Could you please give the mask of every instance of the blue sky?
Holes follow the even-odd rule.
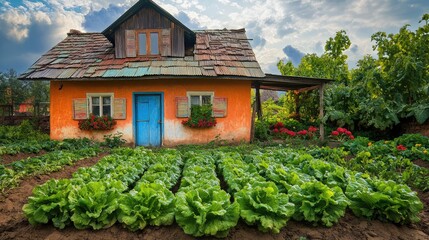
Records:
[[[365,54],[373,54],[370,38],[373,33],[380,31],[396,34],[403,25],[410,24],[412,29],[416,29],[423,14],[429,12],[429,1],[423,0],[235,0],[153,0],[191,29],[231,29],[246,28],[248,38],[253,39],[251,43],[257,58],[266,73],[278,73],[276,63],[281,59],[290,60],[295,64],[299,63],[301,57],[308,53],[322,54],[326,40],[340,30],[346,30],[353,46],[347,51],[349,64],[352,68]],[[109,25],[137,1],[137,0],[19,0],[0,0],[0,72],[12,68],[19,73],[23,72],[43,54],[64,38],[70,29],[76,29],[86,32],[99,32]]]

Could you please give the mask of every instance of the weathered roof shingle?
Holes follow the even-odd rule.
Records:
[[[245,29],[233,30],[225,30],[210,30],[196,31],[196,43],[194,47],[194,56],[188,56],[181,58],[164,57],[152,58],[146,58],[142,57],[134,58],[114,59],[114,48],[111,42],[101,33],[81,33],[77,32],[69,33],[67,37],[45,54],[20,76],[20,79],[34,80],[38,79],[47,80],[63,79],[73,80],[113,78],[140,78],[146,76],[204,76],[211,77],[222,76],[265,77],[256,59],[245,33]]]

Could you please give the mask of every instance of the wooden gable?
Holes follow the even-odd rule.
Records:
[[[135,44],[135,38],[130,38],[132,31],[150,29],[159,29],[162,33],[160,45],[160,52],[162,56],[185,57],[185,45],[184,28],[170,20],[170,19],[154,9],[147,6],[139,10],[139,11],[119,25],[114,33],[115,51],[115,57],[120,58],[133,57],[136,50],[129,46]]]

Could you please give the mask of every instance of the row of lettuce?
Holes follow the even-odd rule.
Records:
[[[79,229],[89,228],[96,229],[107,228],[118,222],[133,231],[143,229],[148,225],[160,226],[172,224],[175,220],[185,233],[196,237],[205,236],[225,237],[241,217],[248,225],[256,225],[261,231],[277,233],[292,219],[329,227],[338,222],[348,208],[357,216],[403,224],[419,221],[418,215],[424,206],[416,195],[407,185],[373,176],[369,174],[351,170],[336,163],[336,158],[329,158],[324,155],[326,149],[309,151],[284,148],[265,148],[253,150],[230,147],[221,149],[188,151],[182,154],[177,150],[166,149],[156,152],[142,148],[131,149],[125,148],[115,150],[92,167],[79,169],[71,179],[51,180],[35,188],[23,210],[31,224],[45,224],[51,221],[58,229],[72,224]],[[222,186],[219,178],[223,178],[226,186]],[[178,188],[177,193],[173,194],[172,190]]]
[[[0,164],[0,192],[3,192],[15,187],[26,177],[44,174],[57,171],[68,165],[74,165],[77,161],[91,157],[97,156],[101,151],[100,147],[96,144],[88,139],[70,139],[62,142],[56,142],[56,147],[52,149],[52,151],[46,153],[35,157],[29,157],[25,159],[18,160],[8,164]]]

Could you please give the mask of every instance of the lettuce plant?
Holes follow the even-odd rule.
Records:
[[[355,176],[350,182],[346,190],[346,195],[351,201],[350,208],[356,216],[361,216],[369,218],[377,218],[386,221],[391,221],[396,223],[405,224],[412,222],[417,222],[420,220],[418,216],[420,211],[423,209],[423,204],[414,192],[407,186],[403,184],[398,184],[392,181],[388,181],[373,179],[366,179]]]
[[[249,185],[235,194],[236,203],[237,201],[240,206],[240,216],[248,225],[257,225],[259,230],[266,232],[270,231],[274,233],[279,233],[281,228],[285,226],[290,217],[294,214],[295,208],[294,204],[290,202],[287,195],[279,192],[277,186],[272,182],[255,182],[251,185]]]
[[[196,237],[207,235],[211,235],[217,237],[226,237],[228,234],[230,229],[237,225],[239,217],[239,205],[236,203],[230,204],[230,195],[224,191],[217,188],[209,188],[207,189],[199,188],[183,192],[178,192],[176,196],[176,211],[175,213],[176,221],[186,234],[189,234]]]
[[[133,231],[144,229],[147,225],[161,226],[162,225],[168,225],[172,224],[174,220],[175,198],[172,192],[167,189],[164,185],[155,183],[141,183],[128,193],[121,196],[119,203],[118,221],[122,223]]]
[[[91,227],[95,230],[111,227],[116,221],[116,211],[119,206],[119,199],[121,194],[126,188],[122,182],[117,181],[105,182],[88,182],[90,183],[80,185],[71,191],[68,197],[70,204],[70,209],[73,209],[73,214],[71,219],[77,229],[83,229]]]
[[[44,184],[36,187],[33,190],[33,195],[28,198],[28,203],[24,205],[22,209],[29,222],[33,225],[40,224],[46,224],[51,219],[55,227],[62,229],[70,223],[70,218],[71,212],[67,198],[71,188],[70,181],[66,179],[57,180],[53,179],[48,181]]]
[[[296,211],[294,215],[294,219],[299,221],[304,220],[316,224],[321,223],[326,226],[330,227],[340,219],[345,213],[346,208],[349,204],[349,201],[340,188],[337,186],[331,188],[316,180],[306,182],[299,186],[295,184],[288,192],[290,199],[296,206]]]

